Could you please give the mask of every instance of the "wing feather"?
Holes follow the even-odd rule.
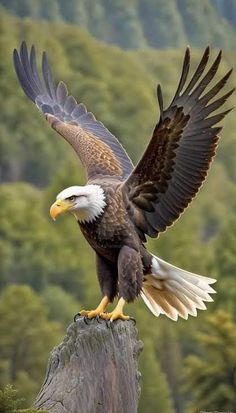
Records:
[[[25,42],[22,42],[19,52],[15,49],[13,53],[14,64],[17,76],[24,92],[36,105],[41,112],[45,114],[51,125],[55,129],[70,143],[80,158],[87,171],[89,179],[94,179],[97,175],[116,176],[120,179],[126,179],[131,172],[133,168],[132,162],[124,149],[114,135],[110,133],[106,127],[101,122],[97,121],[93,114],[87,111],[86,107],[81,103],[77,103],[74,97],[69,95],[65,83],[61,81],[56,87],[50,67],[45,51],[42,56],[42,80],[41,80],[37,69],[35,49],[33,45],[29,53]]]
[[[177,219],[195,196],[205,179],[213,157],[214,157],[219,137],[218,135],[222,128],[214,126],[227,115],[231,109],[211,115],[225,103],[235,90],[233,89],[216,99],[211,101],[225,86],[233,70],[228,71],[212,88],[211,83],[215,76],[221,61],[222,54],[221,50],[210,67],[206,70],[211,50],[207,47],[197,68],[186,87],[190,64],[190,51],[187,47],[184,59],[180,80],[170,106],[164,111],[163,106],[163,99],[160,85],[158,85],[157,94],[160,111],[160,119],[154,130],[153,135],[141,159],[123,185],[129,200],[129,210],[134,223],[148,235],[152,237],[163,231]],[[140,215],[143,214],[142,225],[139,225]],[[205,92],[208,86],[210,90]],[[150,191],[152,197],[148,196]],[[138,209],[139,213],[134,213]]]

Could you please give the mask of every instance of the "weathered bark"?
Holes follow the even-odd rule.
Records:
[[[143,346],[141,341],[137,341],[137,331],[132,321],[115,321],[111,328],[107,327],[105,321],[99,323],[95,320],[90,321],[89,326],[85,324],[83,318],[79,318],[75,323],[70,325],[62,343],[52,351],[49,361],[45,380],[35,402],[35,407],[44,409],[54,413],[136,413],[137,411],[140,388],[139,382],[140,374],[137,369],[137,360]]]

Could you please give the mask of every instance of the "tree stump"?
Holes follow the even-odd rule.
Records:
[[[140,390],[140,374],[137,369],[138,357],[142,350],[143,346],[142,342],[137,339],[137,331],[132,321],[116,321],[109,329],[104,321],[91,320],[86,325],[83,318],[79,317],[76,322],[70,325],[62,343],[52,351],[49,360],[45,380],[33,406],[55,413],[137,413]]]

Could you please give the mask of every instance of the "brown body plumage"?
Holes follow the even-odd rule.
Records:
[[[118,282],[119,284],[119,293],[127,302],[132,301],[140,294],[143,280],[143,274],[147,272],[147,266],[151,268],[151,254],[149,260],[147,259],[148,253],[145,249],[127,210],[127,206],[120,181],[117,183],[113,181],[106,185],[102,181],[100,184],[104,190],[106,198],[106,206],[103,215],[93,222],[79,224],[83,234],[97,254],[97,271],[102,291],[104,295],[108,296],[111,302],[118,292]],[[124,267],[125,271],[119,271],[118,266]],[[103,270],[106,265],[106,277]]]
[[[99,122],[86,109],[83,104],[78,104],[72,96],[68,96],[67,88],[62,81],[56,87],[44,52],[42,60],[43,83],[37,72],[34,46],[29,53],[23,41],[19,53],[14,50],[14,62],[17,75],[22,87],[26,94],[46,116],[50,125],[73,146],[87,172],[88,181],[86,187],[71,187],[61,192],[51,210],[52,217],[68,210],[76,216],[83,234],[96,253],[98,278],[104,298],[96,310],[82,312],[90,318],[98,315],[112,320],[118,318],[128,319],[122,313],[124,301],[131,301],[141,294],[145,302],[155,315],[164,314],[175,320],[180,316],[187,318],[189,314],[196,315],[196,308],[205,308],[203,301],[211,301],[209,294],[215,291],[209,286],[215,280],[196,275],[177,268],[152,255],[144,247],[146,236],[155,237],[175,222],[197,193],[205,178],[215,152],[221,128],[213,126],[225,117],[228,111],[209,116],[222,105],[233,92],[233,89],[223,96],[212,101],[226,83],[231,73],[231,70],[216,84],[205,92],[215,75],[221,60],[221,51],[207,72],[206,68],[209,58],[209,48],[206,49],[200,62],[189,83],[186,85],[190,62],[190,50],[186,50],[181,77],[174,97],[169,107],[164,111],[161,89],[158,85],[157,93],[160,110],[160,117],[146,150],[135,168],[119,141]],[[105,313],[107,305],[118,293],[121,298],[120,302],[115,310],[109,314]]]

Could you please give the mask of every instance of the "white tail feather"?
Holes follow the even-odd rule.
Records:
[[[144,281],[141,295],[145,303],[154,315],[157,316],[164,314],[176,322],[179,316],[187,320],[188,315],[197,316],[197,309],[205,310],[206,308],[204,301],[208,302],[213,301],[212,297],[209,295],[217,292],[209,285],[216,282],[216,280],[212,278],[206,277],[189,272],[176,267],[153,255],[152,262],[152,273],[146,276]]]

